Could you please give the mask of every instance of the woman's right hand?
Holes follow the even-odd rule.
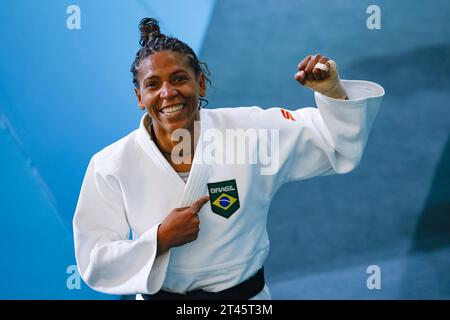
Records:
[[[209,196],[204,196],[197,199],[191,206],[182,208],[174,208],[158,227],[157,239],[158,243],[157,256],[163,253],[173,247],[179,246],[194,241],[198,236],[200,220],[199,221],[198,213],[204,204],[209,201]]]

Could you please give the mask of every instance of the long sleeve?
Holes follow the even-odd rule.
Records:
[[[352,170],[359,164],[368,136],[384,95],[384,89],[376,83],[364,81],[341,80],[348,94],[350,100],[340,100],[327,97],[316,92],[315,97],[317,108],[303,108],[292,111],[276,108],[265,110],[260,109],[252,111],[251,123],[258,123],[269,129],[278,129],[279,135],[279,143],[271,148],[272,157],[277,159],[278,164],[271,174],[266,177],[267,186],[273,193],[283,184],[290,181],[306,179],[315,176],[346,173]]]
[[[154,262],[159,259],[163,260],[168,259],[167,255],[163,255],[156,259],[157,243],[157,225],[143,233],[138,239],[129,240],[130,231],[119,183],[113,175],[104,173],[101,169],[96,168],[95,155],[89,164],[83,183],[73,222],[76,259],[79,271],[83,279],[91,288],[104,293],[117,294],[153,293],[159,290],[164,279],[157,271],[158,265],[167,265],[166,261]]]

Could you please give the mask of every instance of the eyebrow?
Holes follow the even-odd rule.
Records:
[[[177,70],[171,73],[170,76],[176,75],[176,74],[180,73],[184,73],[188,74],[187,70],[183,69],[177,69]],[[143,78],[143,83],[144,83],[149,80],[153,78],[159,78],[159,77],[155,75],[152,75],[148,77],[144,79]]]

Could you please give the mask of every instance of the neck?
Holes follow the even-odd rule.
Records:
[[[175,146],[182,143],[182,148],[178,148],[177,152],[180,156],[184,157],[188,157],[192,158],[198,140],[199,132],[199,128],[196,129],[195,121],[199,121],[199,117],[197,114],[194,121],[185,129],[189,131],[189,137],[182,137],[179,141],[171,139],[173,131],[167,131],[157,126],[152,125],[151,119],[149,119],[147,128],[151,137],[154,141],[161,153],[166,156],[170,156]],[[190,141],[185,141],[187,139]]]

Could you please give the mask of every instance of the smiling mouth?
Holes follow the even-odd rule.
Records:
[[[160,112],[167,116],[171,116],[176,114],[180,112],[184,109],[185,105],[186,104],[179,104],[177,105],[163,108]]]

